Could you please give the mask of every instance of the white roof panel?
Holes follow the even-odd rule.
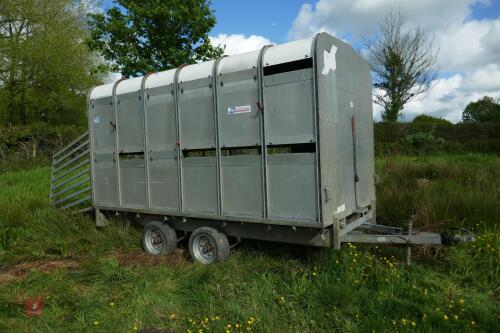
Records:
[[[312,47],[313,37],[308,39],[300,40],[291,42],[284,44],[273,46],[267,49],[264,55],[264,66],[270,66],[302,59],[309,58],[312,56]]]
[[[186,66],[181,69],[179,75],[179,82],[185,82],[203,78],[207,78],[212,75],[214,60],[206,62],[199,63]]]
[[[258,60],[260,49],[258,50],[252,51],[225,57],[221,59],[218,68],[218,74],[225,74],[253,68],[258,66]]]
[[[176,69],[172,69],[170,70],[164,71],[156,73],[153,73],[148,76],[145,83],[145,88],[149,89],[157,87],[166,86],[172,84],[173,84]]]
[[[98,99],[102,98],[111,97],[112,96],[113,84],[107,84],[105,85],[98,86],[94,88],[93,88],[91,92],[90,99]]]
[[[138,91],[141,89],[141,84],[143,77],[138,77],[134,78],[128,79],[118,82],[116,89],[116,95],[126,94],[131,92]]]

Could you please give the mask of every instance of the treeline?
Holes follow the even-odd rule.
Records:
[[[86,121],[85,111],[86,107],[86,93],[91,86],[102,82],[103,70],[102,61],[97,53],[91,52],[87,45],[89,34],[86,17],[94,6],[91,0],[12,0],[8,1],[0,1],[0,129],[5,136],[6,127],[29,125],[34,128],[40,123],[56,126],[65,124],[84,125]]]
[[[424,122],[414,121],[410,123],[383,122],[375,124],[374,130],[376,155],[382,156],[394,154],[406,154],[410,155],[417,154],[456,153],[468,153],[466,152],[500,154],[500,123],[461,123],[453,124],[443,120],[435,122]]]

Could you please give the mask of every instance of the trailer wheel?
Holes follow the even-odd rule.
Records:
[[[209,227],[200,227],[191,234],[189,241],[189,252],[192,258],[203,264],[209,264],[226,260],[228,258],[230,250],[229,242],[227,237],[224,233],[220,232],[213,228]]]
[[[142,246],[146,252],[152,255],[165,255],[172,254],[175,250],[177,246],[177,236],[175,231],[173,228],[158,221],[153,221],[148,223],[147,223],[143,229],[142,236]]]

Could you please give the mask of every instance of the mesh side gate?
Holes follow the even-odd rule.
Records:
[[[91,198],[92,198],[90,155],[89,133],[87,131],[53,156],[51,180],[50,199],[52,205],[61,209],[74,209],[83,212],[92,210]]]

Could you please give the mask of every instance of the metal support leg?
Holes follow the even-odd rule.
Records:
[[[333,245],[335,250],[339,250],[341,245],[341,234],[340,221],[336,218],[334,216],[333,221]]]
[[[407,266],[410,266],[411,264],[411,250],[412,252],[411,245],[411,240],[413,225],[413,220],[415,219],[415,215],[413,213],[410,218],[408,222],[408,235],[409,237],[407,242],[406,251],[406,262]]]

